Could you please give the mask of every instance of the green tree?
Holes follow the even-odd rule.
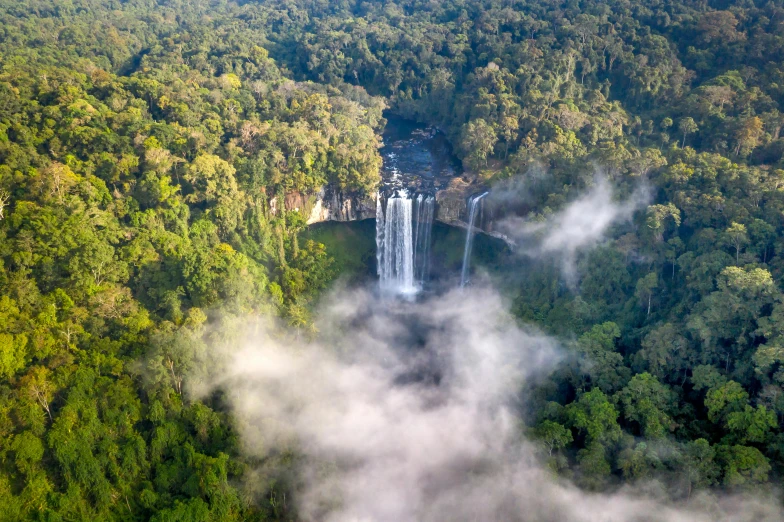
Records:
[[[9,379],[25,367],[26,357],[27,337],[23,334],[16,335],[4,333],[0,333],[0,378]]]
[[[730,432],[734,434],[740,444],[755,443],[764,443],[770,438],[770,431],[777,428],[778,424],[776,416],[774,412],[767,409],[764,405],[760,405],[756,408],[746,405],[742,411],[734,411],[727,414],[727,426]]]
[[[694,488],[701,489],[717,484],[716,483],[720,474],[719,464],[715,462],[716,454],[715,449],[709,444],[707,440],[701,438],[688,442],[685,446],[683,467],[688,485],[688,498],[690,498]]]
[[[618,412],[602,391],[595,387],[590,391],[582,394],[577,400],[567,406],[566,413],[571,426],[585,433],[588,445],[595,443],[604,444],[611,444],[619,440],[621,433],[620,427],[617,422]]]
[[[671,203],[664,205],[658,204],[649,206],[646,215],[646,225],[651,232],[656,242],[661,242],[668,222],[672,223],[675,229],[681,225],[681,212]]]
[[[727,418],[732,413],[738,413],[744,411],[749,398],[748,394],[739,383],[731,380],[708,391],[705,401],[708,417],[713,423]]]
[[[687,135],[691,134],[696,133],[699,129],[694,119],[690,117],[686,117],[679,121],[678,127],[683,136],[682,143],[681,147],[685,147],[685,143]]]
[[[658,439],[663,437],[674,428],[671,413],[676,403],[676,397],[669,387],[660,383],[656,378],[646,372],[634,376],[626,386],[616,394],[617,401],[620,405],[622,413],[625,419],[638,425],[641,433],[646,439]]]
[[[534,432],[537,438],[544,444],[548,451],[548,455],[552,457],[553,451],[561,449],[571,443],[573,439],[572,434],[566,427],[559,423],[548,420],[545,420],[537,426]]]
[[[757,448],[739,445],[732,446],[720,446],[717,452],[719,460],[722,464],[724,476],[722,484],[732,487],[738,487],[762,483],[766,481],[771,468],[767,458]]]
[[[657,273],[651,272],[637,282],[635,295],[640,302],[642,303],[646,310],[646,317],[650,317],[652,306],[652,300],[657,288],[659,287],[659,278]]]
[[[736,249],[736,262],[738,262],[741,248],[750,242],[747,234],[747,230],[744,225],[733,222],[729,228],[725,231],[726,241]]]
[[[597,387],[606,393],[612,393],[622,387],[629,380],[631,371],[624,364],[623,357],[617,350],[616,343],[621,334],[617,324],[610,322],[592,326],[590,331],[583,334],[577,342],[577,350],[583,357],[581,364],[584,373],[589,376],[592,385]]]
[[[680,383],[686,378],[688,370],[692,368],[694,355],[689,348],[689,342],[679,330],[677,326],[671,323],[664,323],[652,329],[641,341],[641,349],[638,353],[639,358],[644,362],[648,372],[660,379],[667,377],[677,381],[677,377],[682,373],[683,377]]]
[[[468,165],[473,168],[477,168],[482,164],[487,165],[487,159],[489,154],[491,154],[497,141],[497,136],[493,127],[484,120],[480,118],[469,122],[463,128],[460,141],[461,149],[468,161]]]
[[[759,145],[760,140],[764,133],[763,121],[758,116],[752,116],[742,121],[735,134],[736,147],[734,152],[736,156],[742,154],[746,155]]]

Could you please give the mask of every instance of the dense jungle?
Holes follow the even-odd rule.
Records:
[[[487,190],[487,224],[475,231],[473,288],[493,287],[502,306],[486,308],[504,324],[552,340],[559,354],[552,366],[516,385],[511,434],[525,440],[548,480],[567,482],[586,499],[641,488],[667,506],[761,495],[774,499],[770,520],[784,520],[779,491],[784,470],[784,4],[779,0],[474,0],[0,0],[0,521],[152,520],[173,521],[361,520],[327,513],[357,504],[343,489],[311,510],[301,499],[343,462],[320,454],[318,466],[308,464],[307,432],[297,431],[300,444],[275,445],[271,434],[251,452],[247,425],[266,421],[242,415],[227,387],[195,392],[222,353],[238,343],[239,326],[264,317],[275,343],[291,347],[332,342],[330,298],[348,288],[373,288],[381,271],[373,219],[312,222],[310,210],[324,193],[374,202],[385,177],[384,138],[404,122],[443,141],[450,174],[462,184],[465,198]],[[433,295],[458,279],[467,230],[436,216],[432,239]],[[587,226],[554,238],[577,208],[591,224],[601,222],[600,209],[614,212],[589,245],[579,241]],[[362,520],[463,520],[438,504],[432,511]],[[481,290],[465,288],[468,302],[483,299]],[[603,520],[643,520],[627,513]],[[458,222],[468,222],[469,198]]]

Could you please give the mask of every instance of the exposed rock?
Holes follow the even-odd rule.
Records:
[[[471,196],[490,189],[476,181],[476,179],[467,180],[463,177],[452,179],[447,189],[436,191],[436,220],[456,227],[467,228],[468,212],[468,201]],[[511,246],[515,243],[507,236],[494,230],[496,207],[490,198],[483,200],[481,209],[475,223],[475,227],[492,236],[501,239]]]
[[[301,211],[307,218],[307,225],[327,221],[351,221],[375,218],[376,210],[375,196],[346,193],[327,186],[317,193],[309,195],[297,192],[286,193],[284,204],[287,210]],[[454,226],[465,227],[467,218],[467,202],[471,195],[481,192],[484,187],[462,177],[454,177],[446,188],[435,192],[436,204],[435,220]],[[477,227],[492,235],[507,240],[501,235],[493,232],[493,216],[492,208],[484,207],[476,223]],[[270,203],[270,210],[274,215],[278,209],[278,198],[271,198]]]
[[[467,198],[477,189],[461,177],[456,177],[451,180],[447,189],[436,191],[436,219],[447,224],[455,224],[460,222],[464,223],[467,216]]]
[[[317,194],[305,194],[298,192],[290,192],[284,196],[284,206],[287,210],[302,212],[307,218],[307,225],[327,221],[350,221],[366,219],[375,217],[375,199],[371,196],[365,196],[347,193],[328,187],[324,187]],[[270,203],[270,212],[274,215],[278,210],[278,198],[271,198]]]
[[[369,195],[349,194],[339,190],[334,190],[327,188],[319,192],[315,205],[310,214],[308,224],[326,220],[341,221],[346,221],[361,220],[371,218],[375,218],[376,209],[375,198]]]
[[[284,202],[284,206],[287,210],[302,211],[307,213],[309,208],[313,206],[316,199],[314,196],[305,194],[298,192],[290,192],[285,195]]]

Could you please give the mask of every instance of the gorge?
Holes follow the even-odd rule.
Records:
[[[382,183],[375,197],[346,194],[326,188],[313,198],[287,197],[286,208],[310,208],[306,237],[314,235],[334,254],[335,250],[355,249],[361,245],[368,246],[370,241],[344,243],[338,236],[346,235],[367,237],[371,228],[359,223],[364,220],[375,221],[375,252],[365,250],[354,255],[354,259],[365,259],[365,273],[376,273],[384,292],[410,296],[426,288],[434,261],[438,269],[434,279],[458,278],[458,284],[465,286],[470,270],[471,250],[477,232],[492,232],[492,222],[485,219],[478,205],[487,193],[471,194],[478,189],[461,176],[462,169],[444,135],[437,130],[411,121],[388,115],[381,154],[384,161],[381,171]],[[498,239],[482,233],[480,257],[486,262],[509,248]],[[375,262],[375,270],[369,265]]]

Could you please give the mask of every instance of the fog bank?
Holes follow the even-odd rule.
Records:
[[[695,499],[689,507],[676,508],[629,491],[608,495],[586,493],[552,475],[542,466],[533,443],[525,440],[516,412],[523,383],[547,374],[562,357],[557,342],[539,333],[519,327],[507,312],[507,304],[492,289],[472,288],[413,303],[379,300],[371,290],[340,291],[327,299],[321,311],[319,343],[279,335],[276,327],[262,319],[248,325],[242,343],[214,350],[223,363],[190,390],[196,397],[219,388],[226,391],[248,455],[256,458],[291,449],[301,456],[298,462],[302,483],[296,500],[300,518],[309,521],[592,521],[737,521],[782,520],[776,507],[746,499]]]

